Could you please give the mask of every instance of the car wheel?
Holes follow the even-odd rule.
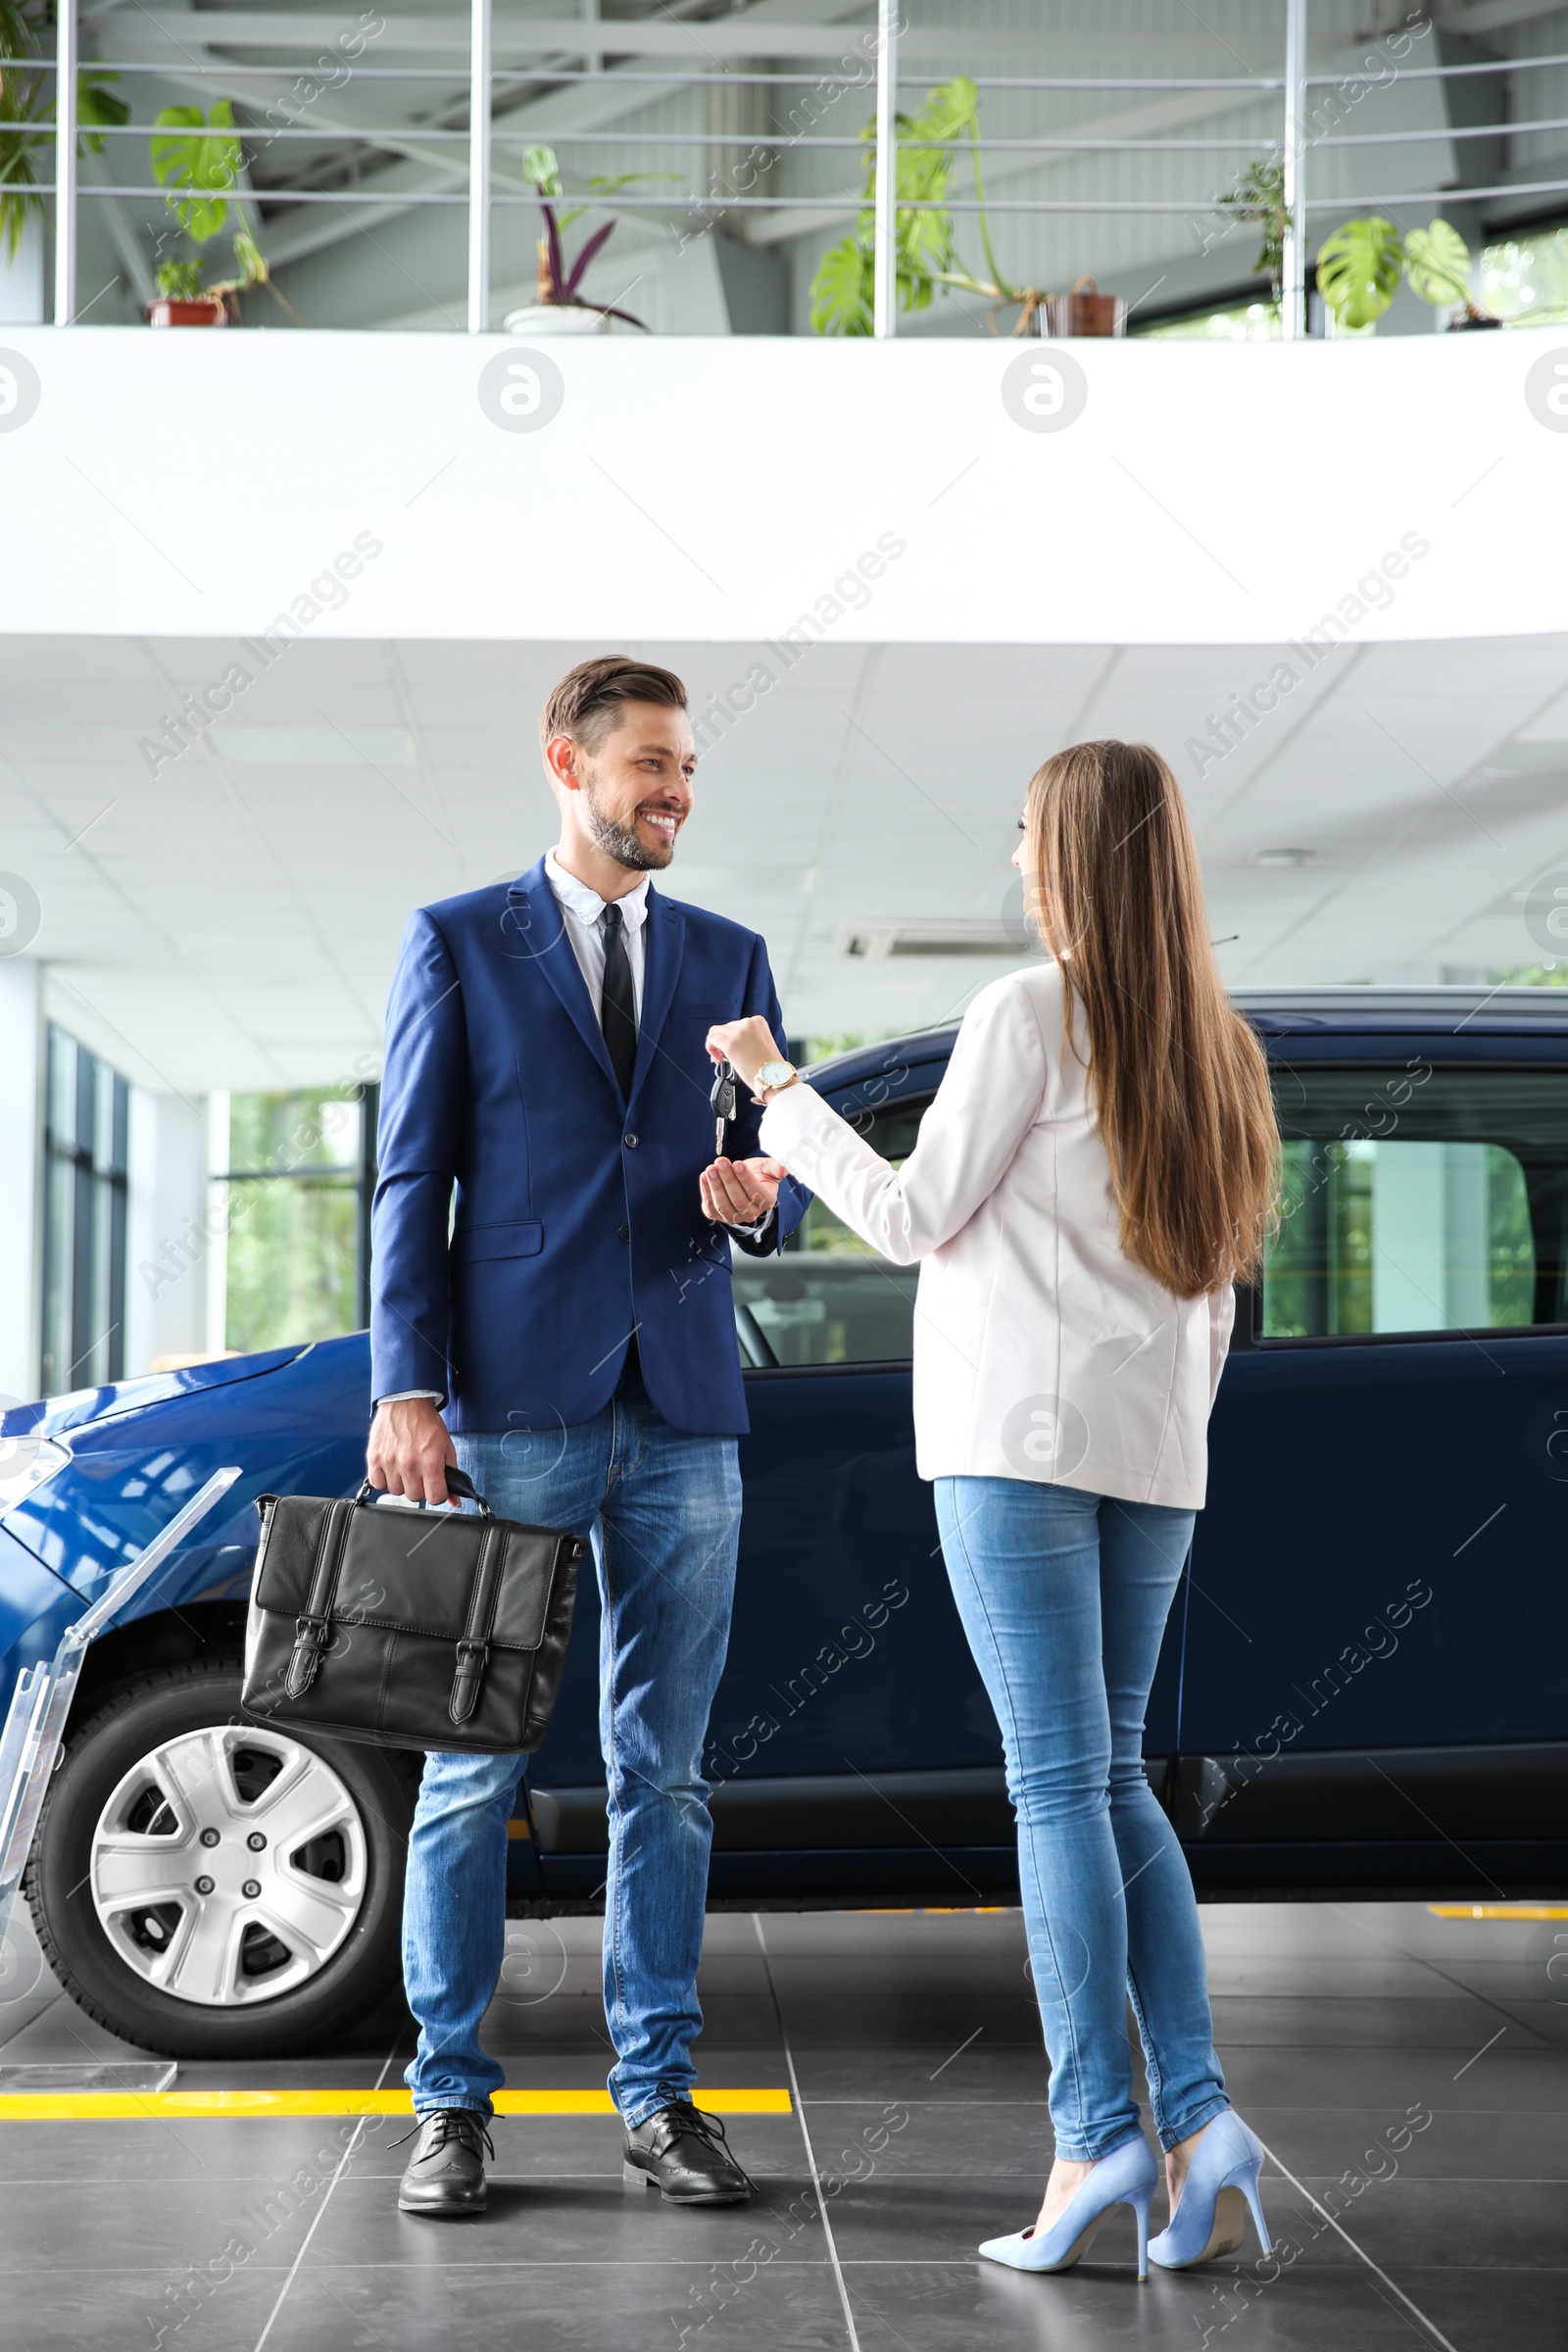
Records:
[[[252,2058],[318,2047],[373,2008],[396,1982],[403,1869],[414,1789],[401,1758],[371,1746],[296,1736],[252,1723],[240,1711],[241,1670],[234,1660],[207,1660],[122,1682],[69,1738],[49,1788],[24,1881],[39,1937],[64,1985],[86,2012],[122,2038],[172,2056]]]

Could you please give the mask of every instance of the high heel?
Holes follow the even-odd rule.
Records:
[[[1055,2272],[1071,2268],[1085,2253],[1113,2207],[1124,2202],[1132,2207],[1138,2230],[1138,2278],[1147,2278],[1149,2210],[1159,2168],[1141,2132],[1101,2158],[1051,2228],[1043,2232],[1033,2230],[984,2242],[978,2249],[981,2256],[1022,2272]]]
[[[1224,2110],[1202,2130],[1169,2225],[1150,2245],[1149,2258],[1159,2267],[1182,2270],[1238,2250],[1244,2241],[1247,2214],[1250,2210],[1264,2258],[1272,2255],[1272,2243],[1263,2216],[1258,2189],[1259,2175],[1266,2151],[1251,2130],[1233,2111]]]

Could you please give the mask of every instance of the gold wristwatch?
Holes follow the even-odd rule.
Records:
[[[771,1059],[760,1065],[754,1080],[753,1089],[754,1102],[764,1105],[774,1095],[796,1082],[799,1074],[795,1066],[785,1059]]]

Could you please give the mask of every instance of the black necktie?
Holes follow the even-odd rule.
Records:
[[[599,921],[606,951],[601,1008],[602,1027],[612,1063],[624,1100],[629,1100],[637,1046],[636,1001],[621,910],[617,904],[606,905]]]

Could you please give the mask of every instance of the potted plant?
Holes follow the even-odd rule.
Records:
[[[198,248],[207,245],[228,225],[231,194],[237,184],[244,158],[228,99],[219,99],[209,115],[197,106],[170,106],[157,115],[150,154],[154,175],[166,191],[165,206],[183,234]],[[291,316],[297,316],[270,281],[268,266],[249,228],[241,220],[231,238],[235,274],[205,283],[201,255],[165,258],[155,272],[156,297],[147,313],[154,326],[225,325],[240,318],[239,294],[263,284]]]
[[[1463,317],[1452,321],[1449,330],[1498,327],[1502,320],[1480,310],[1470,288],[1471,258],[1463,237],[1443,218],[1401,234],[1395,223],[1377,215],[1348,220],[1325,239],[1316,259],[1317,289],[1341,326],[1356,330],[1372,326],[1390,308],[1402,276],[1419,299],[1440,310],[1463,305]]]
[[[924,106],[914,115],[897,115],[895,247],[897,304],[901,313],[928,310],[938,287],[977,293],[991,300],[993,332],[999,311],[1018,307],[1013,334],[1036,333],[1046,296],[1041,289],[1008,284],[996,262],[984,208],[977,88],[969,77],[958,76],[928,93]],[[874,121],[863,128],[864,185],[855,229],[823,256],[810,287],[810,323],[816,334],[869,335],[873,326],[876,137]],[[977,204],[977,220],[989,279],[970,270],[958,255],[951,208],[960,148],[967,153]],[[1087,323],[1093,314],[1082,309],[1060,315],[1083,321],[1058,332],[1118,332],[1118,325]],[[1072,296],[1052,299],[1083,306],[1087,281],[1081,279]],[[1119,298],[1091,295],[1089,300],[1106,305],[1107,321]]]
[[[44,178],[52,179],[55,76],[45,59],[56,43],[53,6],[29,7],[26,0],[0,0],[0,250],[14,262],[29,218],[44,219],[45,202],[36,192],[40,160],[45,161]],[[114,90],[116,76],[106,68],[91,64],[80,67],[77,78],[77,120],[81,129],[78,148],[101,154],[104,142],[95,127],[123,124],[129,118],[129,107]]]
[[[617,223],[611,218],[587,238],[568,269],[564,253],[564,234],[589,207],[585,203],[560,215],[555,208],[564,194],[557,155],[549,146],[531,146],[524,151],[522,180],[537,196],[546,230],[537,247],[535,302],[506,316],[505,331],[537,335],[610,331],[615,318],[647,332],[645,322],[623,309],[591,301],[581,290],[588,268],[605,248]],[[588,185],[592,196],[603,196],[641,180],[679,177],[671,173],[626,173],[591,176]]]
[[[1044,300],[1048,333],[1053,337],[1118,336],[1125,331],[1126,303],[1122,296],[1101,294],[1094,276],[1084,272],[1066,294],[1048,294]]]
[[[1228,193],[1218,199],[1219,206],[1230,211],[1238,220],[1255,222],[1262,228],[1262,239],[1254,265],[1256,271],[1267,276],[1274,301],[1281,301],[1283,289],[1284,242],[1289,217],[1284,200],[1284,168],[1282,160],[1254,159]]]

